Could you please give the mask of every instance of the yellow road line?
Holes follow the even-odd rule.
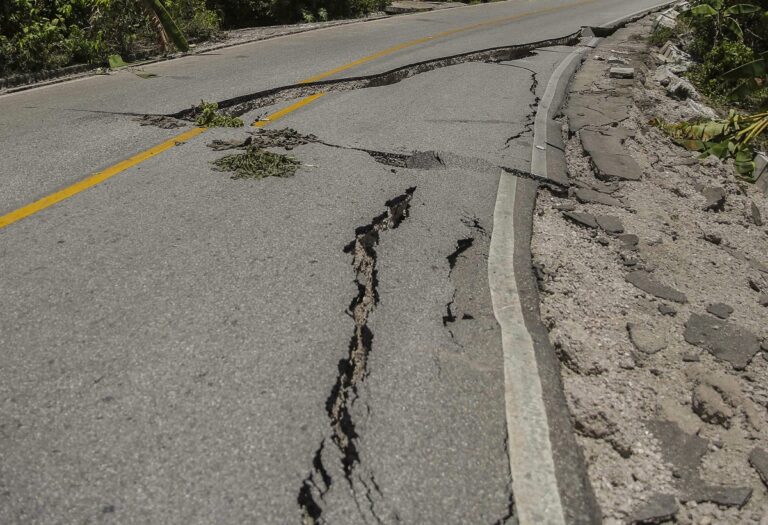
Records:
[[[258,120],[253,123],[253,127],[260,128],[265,126],[300,108],[313,102],[324,95],[325,95],[325,92],[321,92],[306,97],[291,105],[268,116],[261,120]]]
[[[441,32],[430,36],[417,39],[402,43],[383,50],[374,54],[366,56],[349,63],[305,79],[299,83],[310,83],[318,81],[346,70],[414,46],[436,39],[480,28],[494,25],[498,25],[535,15],[544,14],[582,5],[595,2],[597,0],[580,0],[575,2],[538,10],[530,11],[511,16],[497,18],[474,24]]]
[[[74,184],[0,217],[0,228],[3,228],[26,217],[38,212],[72,196],[96,185],[118,174],[127,169],[136,165],[204,132],[206,128],[196,127],[161,143],[153,147],[92,175]]]
[[[196,127],[161,143],[132,157],[94,174],[72,185],[0,217],[0,229],[51,206],[98,184],[138,164],[206,131],[207,128]],[[366,56],[349,63],[300,81],[300,83],[311,83],[374,60],[432,40],[483,27],[502,24],[535,15],[548,13],[595,2],[597,0],[582,0],[553,7],[526,12],[516,15],[494,19],[442,32],[396,45],[371,55]],[[316,100],[326,93],[322,92],[307,97],[267,117],[263,120],[255,122],[252,126],[260,128]]]

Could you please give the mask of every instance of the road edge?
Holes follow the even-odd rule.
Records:
[[[489,280],[495,316],[501,328],[509,457],[516,514],[520,524],[597,524],[602,522],[601,511],[590,483],[582,451],[577,441],[562,384],[559,362],[540,315],[538,288],[532,265],[531,244],[533,216],[539,185],[535,180],[521,179],[507,174],[501,176],[494,211],[494,224],[488,262]],[[558,65],[549,80],[535,117],[531,164],[531,173],[541,180],[549,180],[568,188],[569,182],[560,126],[554,119],[565,101],[568,85],[581,64],[584,55],[601,40],[585,30],[586,39]],[[613,30],[674,3],[666,1],[599,26],[602,30]]]

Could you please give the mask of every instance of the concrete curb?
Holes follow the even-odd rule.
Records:
[[[516,513],[521,524],[597,524],[602,522],[601,512],[590,483],[581,449],[576,439],[560,376],[560,364],[540,316],[538,288],[532,266],[531,241],[534,209],[539,187],[536,181],[501,175],[494,213],[494,226],[489,254],[489,278],[495,315],[501,327],[504,362],[509,457],[512,474]],[[549,180],[561,188],[570,186],[560,126],[554,119],[565,100],[570,80],[581,64],[584,55],[599,42],[599,38],[586,39],[558,65],[549,80],[535,117],[531,167],[531,173],[541,180]],[[603,30],[610,31],[673,3],[667,2],[636,12],[601,26]]]

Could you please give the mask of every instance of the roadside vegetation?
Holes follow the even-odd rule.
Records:
[[[260,179],[268,177],[290,177],[294,175],[300,164],[295,158],[285,155],[271,152],[256,146],[248,146],[245,152],[227,155],[212,162],[214,168],[218,171],[226,171],[233,172],[232,179]]]
[[[383,9],[390,0],[1,0],[0,5],[0,77],[56,69],[75,64],[107,65],[109,56],[119,55],[129,61],[178,50],[185,51],[189,44],[216,38],[223,30],[244,27],[317,21],[360,16]]]
[[[757,150],[765,151],[768,141],[768,0],[755,0],[749,4],[732,0],[695,0],[688,11],[681,14],[676,28],[659,27],[650,38],[651,44],[662,45],[669,39],[673,39],[694,61],[685,75],[724,117],[717,120],[673,123],[657,122],[660,127],[688,149],[702,152],[703,156],[714,155],[720,158],[732,158],[739,174],[748,179],[754,170],[753,159]]]

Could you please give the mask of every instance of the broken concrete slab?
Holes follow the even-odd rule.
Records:
[[[654,354],[667,347],[668,343],[662,334],[660,334],[649,327],[630,322],[626,325],[629,335],[630,340],[639,351],[645,354]]]
[[[756,336],[750,332],[736,325],[713,317],[692,313],[685,326],[684,337],[687,342],[694,345],[705,349],[718,359],[730,363],[736,371],[744,369],[759,350],[759,342]]]
[[[635,74],[634,68],[628,67],[612,67],[609,71],[609,75],[611,78],[624,79],[633,79]]]
[[[618,123],[629,118],[629,107],[633,104],[629,98],[604,96],[600,97],[592,95],[573,94],[568,105],[564,110],[564,114],[568,117],[569,128],[572,134],[585,127],[600,126],[606,126]]]
[[[674,496],[667,494],[657,494],[650,495],[648,500],[631,512],[629,519],[629,523],[634,524],[657,524],[673,520],[678,511],[678,504]]]
[[[673,464],[678,478],[685,484],[697,484],[699,477],[699,467],[701,459],[708,449],[709,441],[697,435],[684,432],[677,424],[666,420],[657,419],[644,422],[646,426],[660,443],[662,454],[665,460]]]
[[[599,227],[594,216],[588,213],[580,212],[573,212],[567,211],[563,212],[563,216],[567,219],[580,225],[595,229]]]
[[[721,319],[727,319],[734,311],[732,307],[724,303],[712,303],[707,308],[707,312]]]
[[[598,226],[608,233],[613,234],[619,234],[624,232],[624,228],[622,222],[618,217],[606,215],[597,215],[596,219]]]
[[[659,298],[681,303],[686,303],[687,299],[686,295],[675,289],[660,283],[651,278],[650,274],[645,271],[640,270],[629,273],[626,277],[626,281],[643,291]]]
[[[616,206],[621,207],[622,203],[618,200],[606,194],[587,188],[578,188],[573,191],[574,196],[580,203],[591,204],[600,204],[610,206]]]
[[[630,181],[639,181],[642,177],[642,170],[635,160],[630,155],[608,153],[601,151],[593,151],[589,153],[591,159],[591,163],[597,178],[604,181],[613,181],[617,180]]]
[[[750,452],[749,461],[752,466],[757,472],[764,484],[768,487],[768,452],[762,448],[756,447]]]

